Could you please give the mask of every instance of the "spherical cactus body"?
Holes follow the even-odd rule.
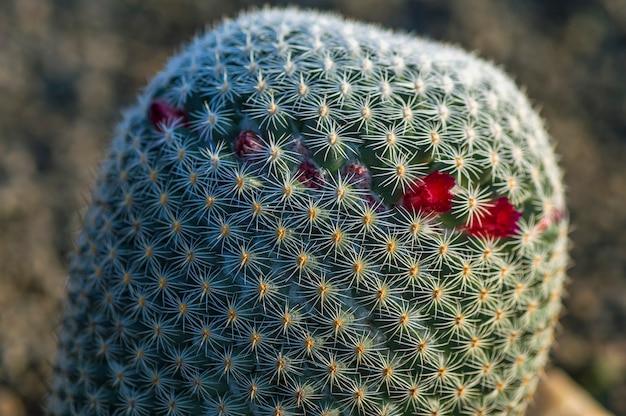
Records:
[[[263,9],[228,20],[188,44],[149,84],[135,106],[126,111],[103,163],[71,264],[68,295],[47,407],[50,415],[336,415],[522,415],[545,365],[559,312],[567,258],[567,222],[561,177],[547,132],[525,96],[498,68],[456,48],[328,15],[295,10]]]

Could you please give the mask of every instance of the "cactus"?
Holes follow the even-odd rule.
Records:
[[[559,312],[567,258],[567,222],[560,171],[542,121],[515,84],[493,65],[453,47],[316,12],[291,9],[267,9],[245,13],[194,39],[155,76],[119,125],[100,173],[70,267],[68,297],[47,408],[50,415],[476,415],[523,414],[545,365]]]

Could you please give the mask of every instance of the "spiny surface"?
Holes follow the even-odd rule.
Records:
[[[357,415],[481,415],[522,414],[546,360],[559,310],[566,260],[567,230],[560,173],[541,120],[515,85],[496,68],[458,49],[330,16],[293,10],[265,10],[244,14],[195,39],[156,76],[121,123],[100,174],[71,265],[68,299],[48,406],[51,415]]]

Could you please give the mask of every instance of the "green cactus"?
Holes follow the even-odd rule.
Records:
[[[567,262],[567,226],[561,177],[547,133],[524,94],[496,67],[454,47],[311,11],[267,9],[243,14],[196,38],[159,73],[125,114],[102,167],[71,264],[67,302],[47,407],[50,415],[413,415],[522,415],[546,363],[557,317]]]

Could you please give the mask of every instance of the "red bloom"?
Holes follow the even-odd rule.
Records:
[[[475,221],[472,226],[465,228],[470,235],[476,235],[505,238],[514,235],[517,231],[519,227],[517,222],[523,214],[515,210],[513,206],[506,197],[500,197],[489,209],[487,214],[479,221]]]
[[[157,99],[150,104],[149,117],[151,122],[158,131],[162,131],[162,124],[179,120],[183,125],[187,125],[187,118],[185,113],[181,110],[169,104],[163,100]]]
[[[454,187],[455,183],[454,177],[449,174],[435,171],[425,177],[419,182],[412,185],[407,191],[403,197],[402,202],[402,206],[410,210],[442,213],[451,210],[451,203],[453,196],[450,191]]]

